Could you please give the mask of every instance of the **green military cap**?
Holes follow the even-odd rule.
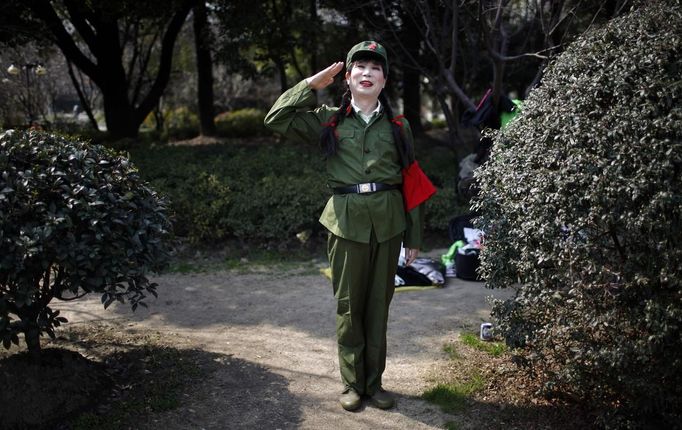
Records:
[[[359,56],[364,55],[374,56],[384,64],[384,74],[388,76],[388,62],[385,48],[380,44],[374,41],[363,41],[352,47],[348,53],[346,63],[346,68],[350,69],[352,62],[356,60]]]

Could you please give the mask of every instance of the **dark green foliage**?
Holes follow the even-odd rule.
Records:
[[[188,108],[184,106],[165,112],[164,117],[164,126],[165,130],[162,137],[163,140],[185,140],[197,136],[199,133],[199,120],[197,114],[191,112]],[[155,126],[156,126],[155,121],[149,121]]]
[[[148,180],[171,199],[176,234],[188,238],[195,243],[214,243],[233,238],[254,243],[295,241],[295,234],[307,229],[318,231],[322,229],[317,220],[330,194],[326,187],[322,155],[316,148],[269,144],[242,146],[234,144],[187,147],[162,147],[135,150],[132,155]]]
[[[425,229],[431,232],[435,232],[443,235],[443,237],[447,237],[448,224],[451,219],[458,215],[466,214],[469,210],[468,205],[462,202],[458,197],[455,189],[450,186],[445,188],[438,188],[437,193],[430,199],[426,202]]]
[[[468,203],[457,195],[456,187],[458,174],[458,162],[455,152],[443,146],[436,146],[427,142],[416,141],[417,158],[421,167],[438,189],[437,193],[426,202],[425,230],[447,239],[448,222],[454,217],[469,212]]]
[[[307,230],[321,234],[324,229],[317,221],[331,192],[326,185],[324,160],[321,151],[316,147],[299,146],[289,143],[282,145],[263,140],[258,144],[241,145],[234,142],[222,145],[194,146],[163,146],[152,148],[132,148],[131,154],[142,174],[155,188],[169,197],[174,220],[174,231],[179,236],[187,238],[194,243],[216,243],[231,239],[257,244],[296,241],[295,234]],[[427,204],[427,230],[446,235],[448,220],[459,213],[454,189],[448,183]],[[455,174],[444,167],[439,171],[442,178]],[[441,161],[431,163],[424,157],[424,168],[437,166]],[[433,181],[441,183],[445,182],[436,174]]]
[[[496,137],[491,160],[480,170],[481,197],[476,206],[484,212],[483,227],[487,233],[482,265],[489,287],[519,287],[516,297],[493,308],[500,329],[535,375],[545,380],[546,395],[564,395],[602,410],[603,425],[617,427],[628,425],[670,429],[679,425],[682,396],[682,182],[682,112],[680,105],[682,90],[682,10],[674,1],[661,1],[636,11],[578,39],[548,69],[542,84],[527,100],[522,114]]]
[[[18,333],[24,332],[30,351],[39,351],[38,335],[44,332],[53,337],[53,328],[66,320],[48,306],[52,298],[64,299],[88,293],[101,293],[105,308],[115,301],[129,300],[134,309],[143,302],[148,293],[156,295],[156,286],[147,279],[148,272],[160,270],[168,260],[168,250],[164,242],[170,226],[165,213],[165,202],[141,181],[136,168],[125,158],[101,146],[95,146],[46,133],[9,131],[0,136],[0,277],[0,336],[6,349],[13,343],[18,343]]]
[[[267,112],[253,108],[246,108],[233,111],[221,113],[215,117],[216,128],[219,135],[229,137],[250,137],[267,135],[272,134],[264,127],[264,119]]]
[[[322,228],[317,220],[330,194],[325,182],[319,173],[308,172],[281,174],[271,174],[242,184],[234,200],[234,204],[228,214],[227,221],[232,227],[235,236],[242,239],[257,238],[268,241],[286,240],[291,239],[298,233],[307,230],[318,230]]]

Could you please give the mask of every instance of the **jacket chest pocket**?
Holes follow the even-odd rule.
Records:
[[[392,132],[388,131],[383,131],[376,134],[374,139],[371,139],[370,150],[376,153],[380,158],[393,160],[394,161],[398,161],[399,157]]]
[[[337,138],[339,147],[339,151],[353,150],[361,145],[359,141],[359,136],[355,129],[337,129]]]
[[[337,128],[337,138],[340,142],[344,142],[350,140],[354,140],[355,134],[355,130],[353,129],[343,129],[339,128],[338,130]]]

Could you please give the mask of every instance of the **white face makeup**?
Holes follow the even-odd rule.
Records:
[[[378,99],[380,92],[384,88],[386,81],[381,63],[370,60],[358,60],[353,63],[351,70],[346,73],[346,79],[352,95],[354,99],[364,98],[367,99],[371,98]]]

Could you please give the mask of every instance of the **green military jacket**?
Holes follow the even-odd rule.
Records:
[[[389,119],[382,113],[375,115],[368,124],[354,112],[341,121],[337,127],[339,146],[337,154],[327,159],[326,164],[328,187],[336,187],[371,182],[379,182],[393,185],[402,183],[401,166],[398,152],[394,143]],[[405,231],[403,245],[408,248],[421,248],[423,224],[423,209],[421,205],[406,214],[401,193],[398,189],[367,194],[344,194],[331,196],[320,218],[320,222],[332,233],[343,238],[369,244],[371,231],[375,232],[378,242],[383,242]],[[323,126],[338,108],[323,105],[316,108],[316,98],[304,79],[280,96],[265,118],[265,126],[289,138],[318,144]],[[406,138],[413,144],[412,133],[406,120],[401,119]]]

